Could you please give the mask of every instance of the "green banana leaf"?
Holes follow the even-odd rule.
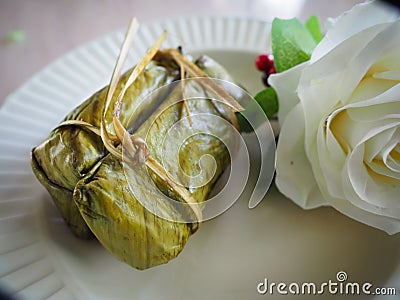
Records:
[[[78,181],[84,177],[92,168],[98,162],[108,153],[100,137],[87,129],[75,125],[56,127],[43,142],[31,150],[31,166],[37,178],[50,194],[62,216],[75,235],[82,238],[91,238],[91,232],[82,218],[73,200],[73,191]],[[176,68],[166,66],[159,62],[153,61],[128,90],[125,95],[127,100],[120,117],[123,124],[127,124],[133,112],[138,116],[137,121],[138,125],[145,120],[149,113],[149,109],[154,108],[154,103],[148,103],[139,106],[137,100],[157,88],[174,80],[176,75]],[[107,92],[107,86],[96,93],[68,114],[64,120],[80,120],[91,124],[96,127],[100,126],[101,116]],[[107,130],[113,134],[112,119],[112,106],[107,112]],[[128,76],[129,70],[121,79],[117,87],[116,96],[120,91]]]
[[[34,173],[51,195],[61,214],[72,231],[79,237],[88,238],[93,233],[103,246],[117,258],[138,269],[145,269],[168,262],[181,252],[190,236],[198,229],[196,222],[181,222],[185,214],[194,215],[188,207],[187,212],[178,211],[172,202],[158,201],[153,185],[144,181],[140,170],[134,175],[135,179],[127,177],[123,161],[106,150],[100,137],[86,128],[81,128],[75,124],[58,127],[50,133],[49,137],[31,151],[31,162]],[[181,91],[181,84],[176,84],[168,88],[156,89],[177,80],[180,75],[180,67],[160,50],[146,69],[127,90],[120,118],[123,125],[132,133],[146,141],[152,160],[165,167],[167,172],[179,182],[184,182],[187,190],[196,202],[202,207],[216,181],[229,164],[230,154],[225,143],[235,145],[235,135],[230,124],[232,115],[226,105],[205,98],[210,98],[203,86],[194,81],[188,81],[185,85],[186,106],[181,102],[175,101]],[[99,127],[107,90],[106,87],[95,94],[69,114],[64,120],[81,120]],[[192,135],[181,143],[178,135],[174,138],[181,146],[178,153],[166,151],[162,146],[171,129],[178,121],[187,132],[197,129],[201,132],[213,131],[214,135],[202,133]],[[148,169],[155,185],[163,193],[181,204],[186,201],[171,186],[169,181]],[[230,79],[229,74],[217,63],[208,57],[204,56],[196,62],[206,73]],[[107,129],[110,133],[114,132],[111,107],[106,116]],[[215,159],[214,164],[207,162],[199,163],[205,155],[210,155]],[[119,95],[119,91],[127,78],[126,74],[119,83],[115,95]],[[206,180],[206,184],[197,184],[200,173]],[[153,207],[156,211],[151,211],[143,205],[143,201]],[[214,118],[225,119],[230,122],[216,122]],[[144,97],[154,90],[151,97]],[[201,95],[202,100],[194,99]]]

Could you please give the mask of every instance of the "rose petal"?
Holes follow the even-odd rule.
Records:
[[[386,217],[361,209],[345,199],[330,198],[330,204],[337,210],[343,214],[351,218],[368,225],[373,227],[378,228],[390,234],[395,234],[400,232],[400,219],[398,218]]]
[[[275,90],[277,93],[279,102],[278,120],[281,127],[288,113],[299,103],[299,99],[297,95],[297,87],[301,73],[304,68],[309,62],[305,62],[286,71],[279,73],[274,74],[269,77],[268,82]]]
[[[378,160],[366,163],[367,167],[373,172],[379,175],[389,177],[393,179],[400,180],[400,171],[398,170],[392,171],[394,170],[392,169],[396,169],[396,167],[389,168],[387,163],[383,163],[382,161]],[[393,167],[393,165],[397,162],[391,162]],[[397,168],[398,169],[398,165]]]
[[[398,124],[394,123],[391,127],[365,141],[365,151],[364,160],[366,163],[371,162],[375,159],[383,160],[384,153],[381,153],[387,145],[396,141],[395,135],[400,124],[400,118]]]
[[[313,142],[316,136],[316,131],[321,118],[328,116],[333,109],[339,105],[347,104],[348,100],[360,81],[374,62],[381,56],[383,52],[394,44],[399,43],[399,39],[392,36],[400,33],[400,24],[388,26],[371,40],[369,29],[359,33],[351,39],[345,41],[317,62],[309,65],[303,70],[298,89],[299,98],[304,107],[306,122],[306,146]],[[312,84],[317,78],[321,84]],[[306,150],[309,156],[309,148]]]
[[[374,98],[396,86],[396,81],[378,79],[371,77],[362,80],[353,92],[348,102],[351,103],[359,102],[367,100]],[[367,104],[364,106],[369,106],[374,104]],[[376,103],[380,102],[379,98]],[[398,101],[397,100],[391,101],[393,102]]]
[[[391,70],[393,71],[389,71],[378,73],[379,74],[374,74],[373,77],[379,79],[383,79],[396,81],[400,81],[400,70]]]
[[[363,160],[365,148],[365,144],[363,143],[356,147],[349,157],[347,164],[348,172],[348,176],[354,190],[360,199],[368,203],[375,208],[392,208],[384,214],[400,218],[399,196],[400,194],[400,185],[398,180],[389,178],[369,171],[364,164]],[[354,203],[360,205],[360,201],[354,202],[350,199]],[[370,209],[371,212],[374,209]],[[383,213],[378,211],[377,213]]]
[[[326,122],[327,132],[332,132],[344,150],[352,149],[375,127],[382,126],[393,123],[400,122],[400,114],[392,113],[400,110],[400,102],[397,100],[400,93],[400,84],[396,86],[373,98],[367,100],[349,104],[337,109],[328,117]],[[391,137],[387,137],[386,140],[382,140],[383,136],[379,142],[369,145],[367,149],[367,155],[366,160],[371,161],[381,149],[382,145],[386,144]],[[374,149],[372,145],[378,145]]]
[[[366,85],[363,84],[364,90],[374,86],[377,91],[369,93],[364,91],[353,95],[353,102],[339,109],[332,114],[331,117],[343,110],[347,110],[348,115],[352,120],[360,122],[367,122],[381,120],[391,118],[398,118],[400,113],[400,101],[399,97],[400,93],[400,84],[391,87],[391,84],[374,84],[368,80]],[[380,83],[384,83],[388,81],[379,80]],[[361,101],[361,98],[367,98],[367,100]],[[360,94],[364,94],[366,96],[360,96]],[[387,91],[383,89],[387,87]],[[363,83],[367,80],[363,80]]]
[[[328,126],[325,131],[323,124],[319,128],[317,136],[317,142],[318,164],[321,168],[316,169],[314,165],[314,173],[320,186],[326,186],[326,191],[330,197],[342,198],[345,196],[342,190],[341,174],[346,160],[346,154],[343,150],[341,145],[331,131]]]
[[[349,178],[344,175],[349,173],[346,165],[343,172],[342,185],[346,196],[342,198],[332,197],[327,191],[325,186],[321,186],[321,191],[328,200],[329,204],[337,210],[346,215],[358,221],[385,231],[390,234],[394,234],[400,231],[400,216],[393,217],[388,215],[387,212],[391,212],[393,209],[378,208],[377,206],[371,205],[365,202],[363,203],[355,192]],[[358,156],[362,159],[362,155]],[[357,205],[353,204],[357,202]]]
[[[373,134],[377,135],[379,134],[378,130],[387,130],[387,128],[392,128],[399,125],[399,119],[389,117],[384,119],[364,122],[356,122],[349,117],[348,110],[342,110],[342,113],[337,115],[327,126],[332,132],[342,147],[342,149],[348,153],[363,141],[363,142],[367,142],[368,139],[371,139]],[[369,161],[373,159],[386,143],[393,137],[388,133],[388,135],[383,135],[375,140],[373,139],[369,141],[365,159]]]
[[[392,134],[390,135],[391,139],[387,142],[379,154],[376,155],[373,160],[364,162],[374,173],[395,179],[399,180],[400,185],[400,161],[399,157],[397,162],[395,156],[391,154],[396,151],[396,147],[400,144],[400,124],[399,127],[391,129]],[[368,146],[368,143],[365,144]],[[381,136],[382,134],[378,135]]]
[[[349,11],[343,14],[335,20],[333,20],[333,24],[321,42],[317,46],[313,52],[311,60],[313,62],[319,59],[345,40],[355,35],[361,31],[374,25],[391,22],[398,17],[397,11],[387,6],[382,5],[377,2],[367,2],[355,6]]]
[[[383,160],[388,169],[392,170],[393,172],[397,172],[397,176],[395,177],[400,179],[400,130],[398,127],[397,130],[397,136],[394,138],[393,143],[393,148],[391,148],[392,145],[389,146],[388,149],[390,152],[388,150],[387,156],[386,153],[383,155]]]
[[[301,104],[298,104],[288,115],[281,129],[280,135],[277,147],[276,170],[276,185],[281,192],[300,206],[307,209],[313,208],[327,204],[319,190],[317,185],[310,165],[304,150],[304,115]]]
[[[398,59],[400,51],[400,45],[396,45],[398,46],[394,46],[386,51],[375,63],[377,65],[378,65],[384,69],[389,70],[399,70],[400,68],[400,60]]]

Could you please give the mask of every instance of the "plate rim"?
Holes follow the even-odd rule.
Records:
[[[8,102],[12,101],[16,94],[18,94],[29,86],[33,80],[52,69],[66,58],[84,49],[101,41],[110,36],[118,35],[122,35],[125,33],[127,26],[97,36],[86,41],[82,44],[68,50],[46,64],[27,79],[22,82],[19,86],[8,94],[0,107],[0,114],[7,108]],[[219,20],[217,19],[228,20],[238,22],[253,22],[265,25],[271,27],[271,21],[258,17],[242,15],[226,15],[210,14],[208,15],[202,15],[186,16],[170,18],[162,18],[152,21],[146,21],[140,24],[140,29],[143,28],[160,27],[162,24],[175,23],[179,21],[212,20]],[[249,50],[252,49],[248,45],[240,49],[233,47],[232,43],[224,50]],[[269,47],[268,39],[266,38],[266,42],[265,46]],[[219,50],[223,50],[225,48],[216,48]],[[210,48],[200,48],[201,50]],[[215,49],[214,47],[209,49]]]

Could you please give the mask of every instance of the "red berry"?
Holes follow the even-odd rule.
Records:
[[[267,71],[274,66],[274,59],[272,54],[261,54],[256,58],[255,63],[256,66],[259,71]]]
[[[276,73],[276,71],[275,66],[273,66],[269,69],[268,74],[269,75],[271,75]]]

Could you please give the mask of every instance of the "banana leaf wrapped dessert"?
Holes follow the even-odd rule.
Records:
[[[181,252],[189,236],[197,230],[202,220],[203,205],[215,182],[230,162],[230,155],[226,143],[234,144],[235,134],[231,128],[238,128],[234,112],[241,109],[240,105],[224,90],[206,77],[206,73],[198,66],[213,65],[219,68],[218,64],[206,57],[201,58],[196,66],[175,49],[159,50],[165,34],[160,37],[137,66],[121,76],[121,71],[132,30],[132,25],[128,32],[109,86],[96,93],[70,113],[58,127],[52,131],[47,139],[31,151],[31,163],[35,175],[49,192],[66,223],[77,236],[87,238],[94,234],[103,246],[119,259],[138,269],[144,269],[168,262]],[[162,146],[165,138],[178,121],[183,131],[197,132],[184,140],[177,153],[165,151]],[[217,164],[198,163],[206,155],[213,156]],[[217,127],[217,136],[204,134],[209,127]],[[206,176],[205,184],[196,184],[199,172]],[[220,117],[229,122],[213,123],[211,115]],[[188,77],[204,77],[200,80],[176,81]],[[224,98],[224,103],[207,99]],[[178,144],[179,134],[172,134]],[[173,201],[163,201],[161,194]],[[184,204],[184,209],[178,209],[176,204]],[[222,77],[230,78],[225,72]],[[200,95],[202,100],[196,99]]]
[[[98,135],[85,127],[77,124],[64,122],[64,125],[58,127],[52,131],[46,140],[32,150],[31,155],[31,162],[35,175],[51,195],[62,216],[75,235],[84,238],[91,237],[91,232],[82,218],[73,200],[73,192],[78,181],[84,177],[108,152]],[[124,108],[120,116],[121,122],[126,124],[134,112],[142,120],[147,116],[146,111],[152,107],[152,102],[139,106],[137,100],[153,90],[176,79],[175,70],[162,64],[162,59],[160,63],[153,61],[149,63],[145,72],[140,75],[125,93],[126,100]],[[97,92],[67,115],[64,121],[75,120],[80,120],[99,128],[107,91],[107,87]],[[123,76],[118,84],[116,91],[120,92],[127,79],[129,72]],[[106,111],[106,117],[109,121],[112,117],[112,107]],[[113,132],[112,124],[108,123],[108,131]]]

